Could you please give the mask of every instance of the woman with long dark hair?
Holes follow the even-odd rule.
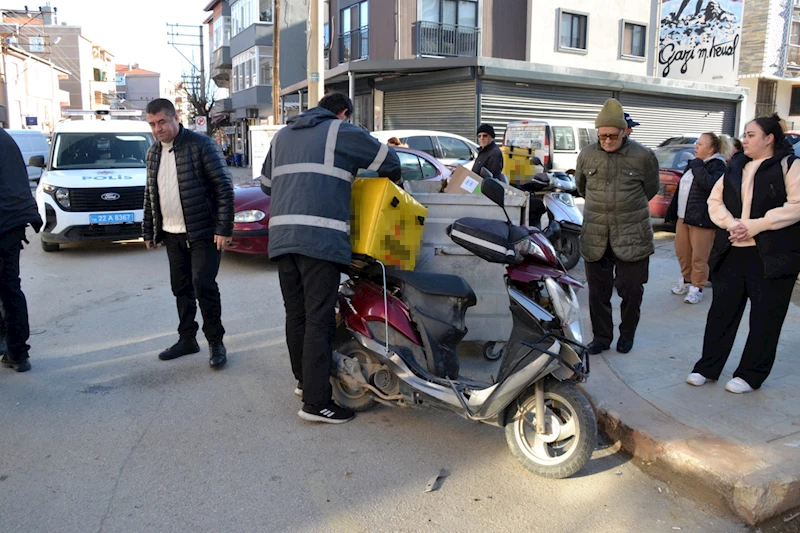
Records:
[[[718,379],[729,356],[748,298],[750,303],[749,333],[739,366],[726,386],[726,390],[733,393],[747,393],[759,388],[770,373],[775,357],[780,334],[800,267],[800,165],[785,137],[780,118],[775,115],[756,119],[747,124],[743,140],[744,152],[734,156],[725,174],[714,187],[708,201],[710,219],[719,227],[709,261],[713,279],[713,301],[707,317],[702,356],[687,379],[688,384],[699,386]]]

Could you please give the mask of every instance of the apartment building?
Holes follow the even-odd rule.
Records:
[[[118,107],[131,108],[144,110],[149,102],[157,98],[165,98],[174,102],[176,98],[176,84],[169,80],[163,79],[160,73],[140,68],[138,64],[131,64],[127,65],[115,64],[115,85]]]
[[[777,113],[786,119],[790,129],[800,129],[800,0],[788,0],[779,2],[775,0],[747,0],[744,7],[744,18],[742,56],[739,67],[739,84],[750,89],[750,97],[743,112],[745,119]]]
[[[211,113],[211,124],[228,124],[231,139],[229,145],[246,156],[249,152],[247,134],[249,126],[281,122],[273,117],[272,95],[273,33],[276,27],[280,28],[281,36],[280,86],[288,86],[306,78],[306,29],[308,14],[308,6],[306,2],[283,0],[280,7],[280,20],[275,20],[275,0],[211,0],[203,10],[210,13],[207,21],[211,46],[210,77],[227,95],[217,101]]]
[[[326,46],[329,56],[326,87],[352,94],[356,108],[356,120],[369,129],[430,128],[473,137],[478,124],[488,121],[500,135],[509,121],[530,118],[566,118],[593,120],[607,98],[616,97],[641,124],[633,137],[653,147],[665,138],[686,132],[708,130],[734,134],[747,90],[734,86],[656,77],[659,0],[587,2],[580,0],[562,0],[556,3],[545,0],[330,0],[327,4]],[[303,79],[291,86],[282,85],[282,95],[305,95],[308,83]]]

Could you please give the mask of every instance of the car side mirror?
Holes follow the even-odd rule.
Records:
[[[44,158],[42,155],[34,155],[29,158],[28,165],[34,167],[44,168],[45,167],[45,163]]]

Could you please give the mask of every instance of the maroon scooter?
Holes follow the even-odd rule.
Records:
[[[506,264],[505,277],[513,323],[512,334],[498,357],[502,359],[496,380],[487,383],[460,376],[457,346],[466,333],[465,316],[468,308],[476,304],[476,295],[463,278],[452,275],[393,270],[368,257],[354,257],[349,279],[340,286],[332,377],[333,397],[341,405],[362,412],[379,403],[405,407],[427,406],[456,413],[466,418],[505,428],[506,439],[512,454],[531,472],[549,478],[569,477],[583,467],[591,455],[597,431],[595,413],[576,384],[588,378],[590,360],[582,338],[579,305],[574,290],[582,285],[566,273],[554,249],[539,229],[513,225],[506,214],[507,221],[470,218],[457,219],[447,230],[451,239],[485,260]],[[503,208],[505,189],[494,179],[483,180],[482,193]]]

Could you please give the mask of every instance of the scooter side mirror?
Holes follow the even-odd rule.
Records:
[[[490,171],[484,167],[485,168],[481,168],[480,172],[480,176],[485,179],[490,179],[494,177],[494,176],[491,171]]]
[[[504,203],[505,189],[496,179],[488,178],[483,181],[481,186],[481,190],[483,194],[500,207],[504,207]]]
[[[542,166],[544,166],[540,159],[539,160],[538,156],[534,156],[531,158],[531,162],[535,165]]]

